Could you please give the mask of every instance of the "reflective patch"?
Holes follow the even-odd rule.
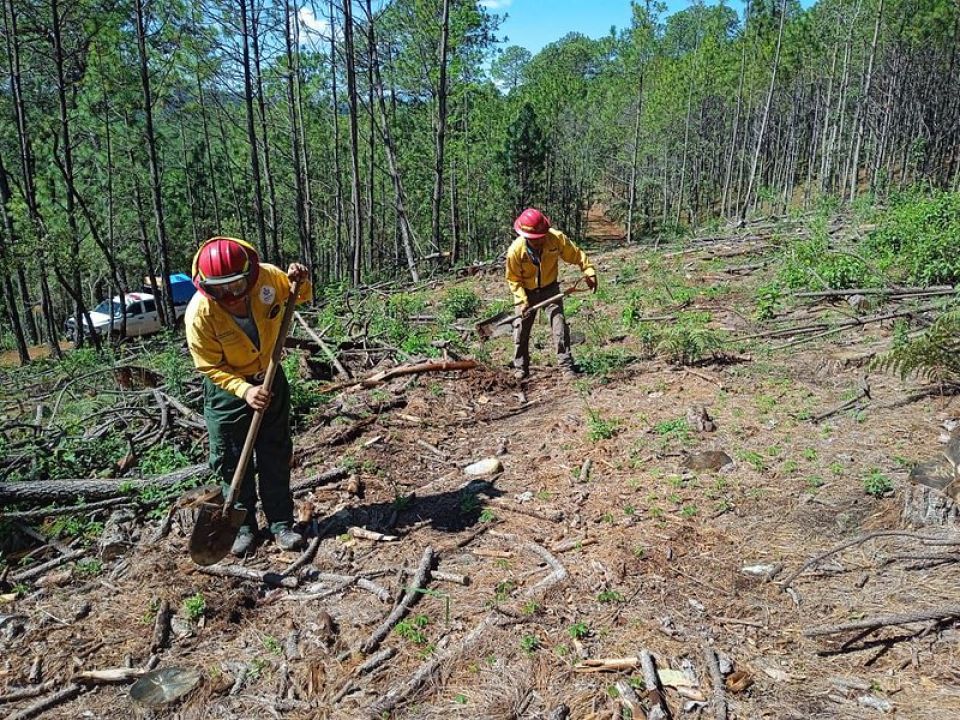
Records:
[[[276,298],[276,289],[269,285],[262,286],[259,294],[261,302],[266,305],[272,304]]]

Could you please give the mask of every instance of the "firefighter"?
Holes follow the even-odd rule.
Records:
[[[527,208],[515,219],[514,226],[517,236],[508,250],[506,260],[506,279],[512,293],[518,317],[514,324],[514,371],[516,379],[525,379],[529,373],[529,340],[536,313],[526,313],[529,307],[560,293],[558,278],[559,259],[579,267],[589,288],[595,292],[597,287],[596,271],[584,252],[562,232],[550,226],[549,218],[536,208]],[[542,307],[550,323],[559,367],[565,378],[575,378],[579,373],[571,352],[569,330],[564,314],[562,298]]]
[[[259,533],[256,512],[258,494],[269,531],[280,549],[292,550],[302,546],[303,538],[293,527],[293,502],[290,486],[290,464],[292,453],[289,386],[282,368],[278,369],[270,392],[262,385],[282,320],[284,304],[292,292],[292,282],[303,281],[296,302],[307,302],[312,295],[306,267],[293,262],[286,271],[260,261],[254,246],[231,237],[214,237],[203,244],[194,256],[192,278],[199,292],[192,297],[184,316],[188,345],[195,367],[203,376],[204,416],[209,434],[209,463],[227,493],[255,410],[265,412],[253,451],[258,483],[254,478],[254,463],[249,463],[237,495],[236,505],[248,512],[230,552],[240,557],[251,550]]]

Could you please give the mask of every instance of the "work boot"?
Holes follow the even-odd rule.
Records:
[[[246,525],[241,527],[231,547],[231,552],[234,556],[241,557],[245,555],[252,549],[255,539],[255,534],[253,529]]]
[[[280,549],[286,551],[298,549],[303,545],[303,538],[301,534],[289,528],[283,528],[275,533],[275,543]]]
[[[576,364],[561,366],[561,372],[564,379],[573,380],[579,378],[582,373],[581,369]]]

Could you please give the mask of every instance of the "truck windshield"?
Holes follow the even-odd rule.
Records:
[[[121,317],[121,307],[119,303],[112,300],[105,300],[95,307],[93,311],[107,315],[113,315],[113,317]]]

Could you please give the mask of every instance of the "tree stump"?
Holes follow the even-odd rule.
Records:
[[[919,464],[911,471],[909,479],[904,491],[901,518],[905,525],[915,527],[935,526],[940,527],[960,527],[960,511],[956,503],[959,482],[954,465],[945,456],[929,462]]]
[[[133,511],[129,509],[120,509],[112,512],[105,523],[99,542],[99,556],[106,562],[114,559],[128,550],[132,543],[132,527],[135,517]]]

